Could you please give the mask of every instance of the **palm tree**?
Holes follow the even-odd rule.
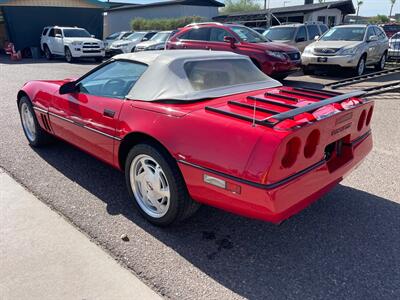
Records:
[[[357,10],[356,21],[358,21],[359,12],[361,4],[362,5],[363,5],[363,1],[359,0],[358,2],[357,0]],[[389,0],[392,1],[393,1],[393,0]],[[397,0],[394,0],[395,1]]]
[[[396,0],[390,0],[391,4],[391,10],[390,8],[389,19],[392,15],[393,8],[396,2]]]

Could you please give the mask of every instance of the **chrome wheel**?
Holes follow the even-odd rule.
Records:
[[[31,142],[35,141],[36,137],[36,126],[33,114],[26,103],[22,103],[21,108],[21,116],[23,128],[29,141]]]
[[[363,74],[365,70],[365,60],[366,59],[362,58],[359,63],[357,70],[357,74],[360,76],[363,75]]]
[[[148,215],[154,218],[161,218],[167,213],[170,205],[170,189],[167,178],[163,170],[156,160],[148,155],[142,154],[135,157],[130,166],[130,183],[132,190],[137,202],[143,211]]]

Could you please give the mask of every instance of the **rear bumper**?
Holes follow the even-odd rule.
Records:
[[[236,180],[228,175],[226,175],[183,162],[179,162],[179,166],[185,179],[190,194],[192,198],[199,202],[226,210],[241,215],[274,223],[278,223],[297,213],[325,194],[345,177],[348,173],[359,165],[372,148],[372,136],[369,132],[347,146],[351,148],[352,158],[338,168],[333,169],[329,167],[330,161],[323,160],[307,169],[295,174],[295,175],[270,185],[264,185],[252,182],[246,182],[240,179]],[[203,182],[204,173],[240,186],[241,190],[240,194],[236,194]]]
[[[398,49],[389,49],[388,52],[388,59],[400,59],[400,48]]]

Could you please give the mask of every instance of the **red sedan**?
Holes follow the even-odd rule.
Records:
[[[285,87],[258,70],[248,57],[228,52],[214,52],[195,50],[142,52],[120,55],[108,61],[76,80],[30,81],[18,93],[18,105],[24,132],[32,147],[43,146],[57,137],[76,146],[124,172],[130,197],[144,216],[154,224],[165,226],[187,218],[203,203],[242,215],[278,223],[296,213],[323,195],[359,164],[372,148],[370,125],[374,104],[359,98],[363,92],[345,94],[304,88]]]

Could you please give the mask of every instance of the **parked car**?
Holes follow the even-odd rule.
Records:
[[[388,60],[400,60],[400,32],[398,32],[391,37],[389,41]]]
[[[274,26],[269,28],[264,34],[267,38],[273,41],[288,44],[297,47],[301,52],[304,51],[305,47],[315,41],[315,38],[320,36],[328,30],[327,25],[320,23],[307,23],[303,24],[299,23],[297,24],[293,24]]]
[[[135,51],[135,47],[141,42],[150,40],[157,32],[155,31],[142,31],[140,32],[135,32],[121,40],[116,41],[112,43],[107,51],[107,55],[111,56],[124,53],[128,53],[133,52]]]
[[[342,67],[351,69],[353,74],[358,76],[363,74],[367,66],[374,66],[376,70],[382,70],[385,65],[389,46],[388,39],[383,31],[380,27],[373,25],[342,25],[333,27],[315,42],[306,47],[302,55],[303,70],[305,74],[312,74],[316,70],[331,67]]]
[[[166,49],[202,49],[220,51],[229,51],[249,56],[256,66],[265,73],[277,79],[282,79],[300,68],[300,53],[298,49],[292,46],[272,42],[257,32],[245,26],[233,24],[209,23],[202,23],[198,24],[190,24],[183,28],[167,42]]]
[[[97,39],[86,30],[82,28],[74,27],[68,27],[50,26],[43,29],[40,42],[41,48],[45,55],[46,59],[50,60],[55,56],[64,56],[67,62],[72,62],[78,58],[95,58],[96,61],[101,62],[105,55],[105,50],[103,41]]]
[[[135,48],[135,52],[141,51],[158,50],[164,50],[166,45],[166,42],[178,31],[176,30],[172,31],[163,31],[159,32],[153,36],[150,40],[139,43]]]
[[[400,23],[390,23],[386,24],[379,25],[385,32],[388,38],[392,37],[395,34],[400,31]]]
[[[127,37],[133,33],[132,31],[119,31],[121,32],[116,32],[112,34],[111,34],[104,39],[104,44],[106,49],[108,49],[111,44],[116,41],[119,40],[123,39]]]
[[[156,225],[166,226],[189,217],[202,203],[218,207],[245,216],[278,223],[298,212],[326,193],[363,160],[372,147],[372,138],[370,126],[374,103],[357,98],[364,93],[359,91],[346,94],[303,88],[286,87],[261,72],[248,57],[230,52],[195,50],[173,50],[169,51],[147,51],[118,55],[78,79],[30,81],[24,85],[17,99],[23,129],[29,143],[34,147],[45,146],[55,135],[124,172],[130,197],[144,217]]]

